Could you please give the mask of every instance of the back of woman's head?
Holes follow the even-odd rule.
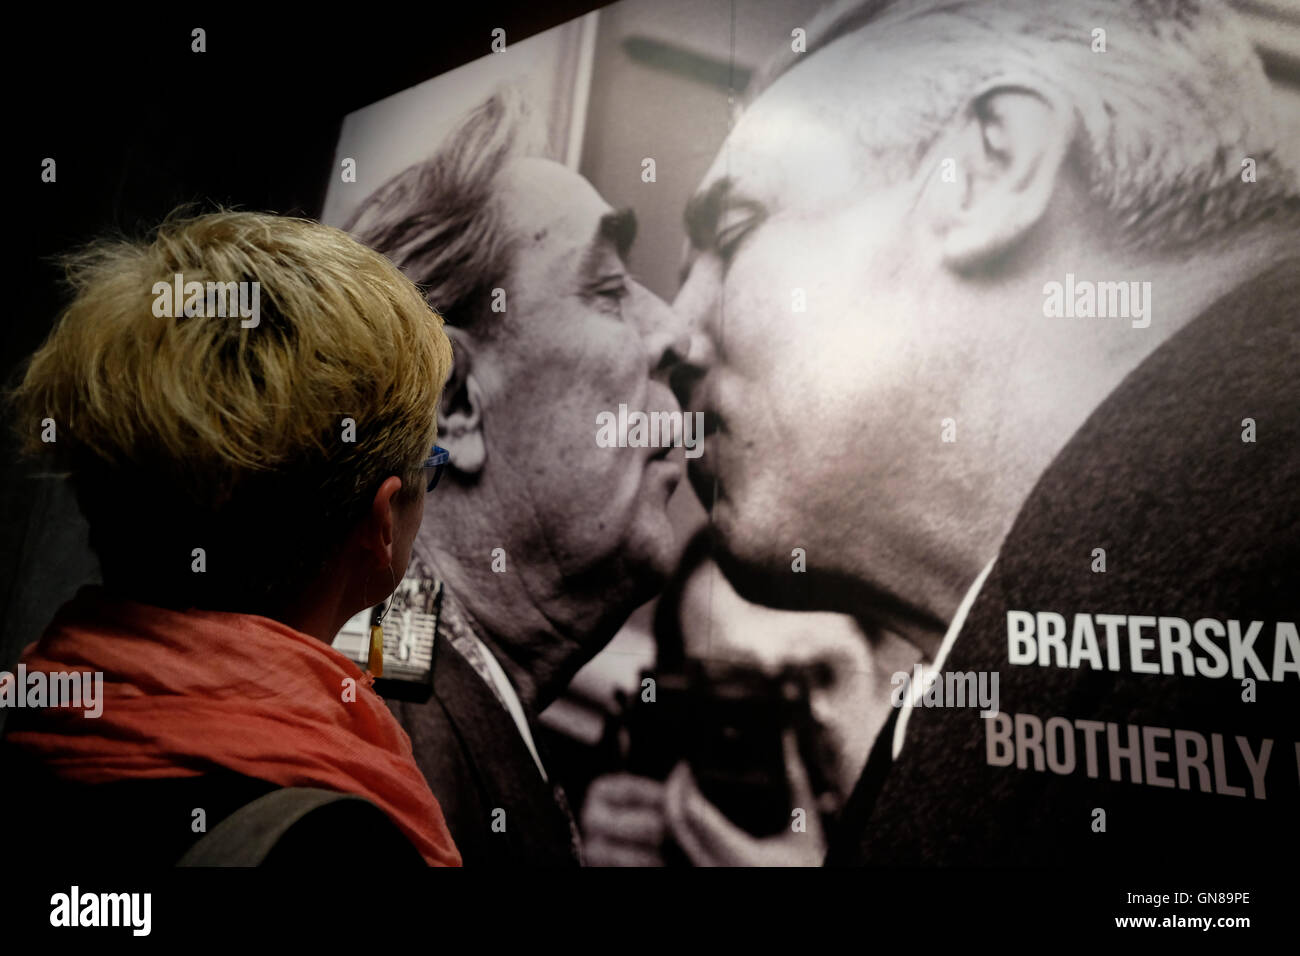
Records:
[[[190,218],[169,217],[146,241],[102,240],[64,258],[73,296],[12,397],[24,447],[72,476],[107,582],[153,603],[259,611],[303,588],[360,519],[385,477],[398,475],[406,494],[418,493],[422,463],[434,442],[437,403],[451,366],[451,348],[440,321],[419,292],[388,260],[334,228],[305,220],[247,212],[222,211]]]

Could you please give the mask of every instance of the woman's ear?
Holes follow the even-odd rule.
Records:
[[[1074,138],[1075,121],[1072,107],[1039,84],[1018,83],[1003,77],[978,91],[955,117],[950,133],[940,139],[926,161],[927,179],[920,205],[938,243],[942,260],[949,268],[960,271],[981,267],[1022,240],[1047,212]]]
[[[394,548],[398,534],[394,514],[402,484],[401,478],[390,474],[379,487],[371,504],[369,516],[359,529],[361,546],[372,554],[375,568],[389,568],[395,557]]]
[[[469,334],[457,327],[447,326],[446,331],[453,345],[453,365],[450,377],[444,388],[438,415],[438,443],[449,450],[449,469],[468,475],[477,475],[483,468],[486,456],[482,417],[483,399],[475,362],[480,358],[477,345]]]

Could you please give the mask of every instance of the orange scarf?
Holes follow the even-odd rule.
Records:
[[[356,664],[322,641],[270,619],[254,615],[194,610],[183,612],[111,598],[99,588],[86,588],[58,612],[45,634],[21,655],[28,671],[103,671],[103,715],[88,719],[78,707],[26,712],[32,722],[6,736],[10,743],[39,757],[58,777],[100,784],[116,780],[197,776],[217,766],[283,786],[311,786],[364,796],[386,812],[432,866],[462,864],[438,804],[414,760],[410,740]]]

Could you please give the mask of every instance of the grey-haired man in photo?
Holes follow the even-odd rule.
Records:
[[[607,644],[631,613],[661,588],[678,550],[665,507],[682,474],[671,448],[605,448],[595,440],[597,415],[625,405],[642,412],[680,412],[665,377],[687,345],[683,325],[663,302],[630,277],[624,261],[637,229],[632,211],[612,209],[585,179],[560,164],[528,154],[526,112],[518,95],[507,88],[471,112],[434,155],[394,177],[366,199],[344,228],[389,258],[427,292],[429,303],[446,319],[455,365],[439,413],[438,440],[451,454],[447,474],[429,497],[409,576],[437,581],[431,698],[425,703],[390,703],[443,810],[465,865],[563,866],[581,861],[576,828],[537,731],[536,716],[562,692],[578,669]]]
[[[1294,719],[1300,708],[1295,582],[1300,579],[1300,336],[1299,187],[1260,62],[1231,10],[1218,2],[1046,0],[836,3],[807,25],[807,53],[788,53],[762,76],[686,214],[692,248],[676,308],[694,324],[690,374],[681,376],[683,403],[712,413],[708,449],[690,468],[725,552],[718,557],[740,592],[761,603],[846,612],[916,643],[939,671],[1000,674],[1000,712],[982,717],[978,707],[928,707],[913,693],[881,735],[831,843],[830,864],[1125,864],[1145,860],[1249,863],[1267,846],[1295,846],[1297,777]],[[689,777],[678,778],[665,797],[670,828],[699,864],[769,858],[749,835],[720,824]],[[807,573],[791,573],[790,553],[805,548]]]

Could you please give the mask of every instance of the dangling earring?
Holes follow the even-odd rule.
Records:
[[[368,674],[373,678],[383,677],[383,638],[382,623],[391,606],[397,585],[391,563],[389,564],[390,576],[393,582],[393,590],[388,600],[376,606],[372,612],[370,631],[370,641],[368,657]]]

